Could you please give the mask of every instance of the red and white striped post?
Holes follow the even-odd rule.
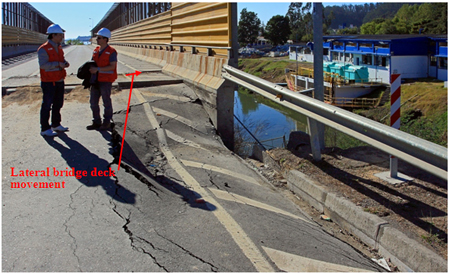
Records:
[[[390,79],[391,87],[390,91],[391,99],[391,109],[390,126],[396,129],[400,129],[400,118],[401,96],[401,74],[392,74]],[[391,155],[390,158],[390,178],[398,178],[398,159]]]

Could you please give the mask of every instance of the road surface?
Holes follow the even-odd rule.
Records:
[[[384,271],[381,267],[346,244],[326,233],[293,203],[275,189],[257,172],[224,146],[193,90],[174,80],[173,84],[133,88],[125,138],[122,140],[129,96],[129,89],[114,93],[113,100],[115,129],[111,132],[86,131],[85,126],[91,123],[91,115],[86,90],[76,89],[67,95],[62,112],[63,124],[71,130],[54,138],[44,138],[39,135],[39,100],[19,104],[3,101],[2,133],[2,201],[3,271],[45,271],[72,272],[76,271],[217,272],[276,272],[281,271],[298,272],[321,271],[345,272]],[[134,80],[161,77],[156,66],[119,54],[119,74],[127,74],[138,70],[145,72]],[[71,64],[67,74],[74,73],[79,65],[90,59],[92,48],[87,46],[73,46],[65,49],[67,59]],[[37,70],[35,59],[3,70],[2,79],[7,80],[18,76],[32,77]],[[64,188],[36,188],[36,183],[64,182]],[[85,176],[55,176],[54,171],[73,171],[86,172]],[[28,176],[11,176],[25,170],[39,172]],[[20,182],[23,187],[13,188],[12,182]],[[118,162],[123,141],[123,152],[119,169]]]

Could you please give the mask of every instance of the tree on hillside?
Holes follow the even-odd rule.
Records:
[[[378,34],[379,31],[381,27],[381,23],[385,21],[384,19],[380,18],[378,19],[376,19],[373,21],[362,25],[360,29],[360,33],[362,34],[371,35]]]
[[[447,34],[447,21],[448,15],[447,16],[448,3],[425,3],[420,5],[417,11],[413,17],[413,26],[411,32],[416,33],[420,30],[424,33],[433,34]]]
[[[357,34],[359,33],[359,29],[356,27],[352,27],[354,28],[345,28],[337,30],[336,34],[339,35],[344,35]]]
[[[289,19],[289,24],[291,31],[290,39],[296,42],[301,41],[305,41],[302,38],[309,34],[313,35],[312,34],[313,24],[311,11],[312,3],[308,2],[307,3],[299,2],[292,2],[289,7],[288,11],[286,15]]]
[[[256,13],[254,12],[248,12],[246,8],[241,11],[240,18],[238,28],[238,41],[241,46],[245,46],[252,43],[256,42],[260,28],[261,22]]]
[[[281,45],[279,44],[284,45],[287,41],[288,40],[291,33],[289,22],[289,18],[287,16],[277,15],[271,18],[267,24],[266,28],[267,36],[266,38],[270,40],[274,46]]]
[[[420,33],[433,34],[447,34],[447,3],[425,3],[418,5],[412,5],[406,4],[401,7],[393,19],[378,18],[361,26],[361,34],[416,34]]]
[[[365,23],[370,22],[376,18],[393,19],[397,12],[404,4],[402,3],[375,3],[375,8],[370,11],[366,15],[363,19],[362,23]]]
[[[325,17],[325,13],[323,11],[323,34],[330,33],[328,30],[329,30],[332,22],[335,18],[334,13],[332,10],[328,15],[328,16]]]
[[[361,5],[355,5],[329,6],[325,7],[323,11],[325,18],[328,18],[332,12],[334,17],[330,23],[329,28],[336,29],[345,24],[348,27],[351,23],[355,26],[361,26],[365,17],[371,10],[375,9],[375,5],[373,3],[367,4]]]

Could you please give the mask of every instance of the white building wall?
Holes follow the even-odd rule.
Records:
[[[374,81],[380,81],[383,83],[389,84],[390,82],[389,68],[377,66],[372,66],[362,65],[365,66],[368,68],[369,76],[369,78]]]
[[[428,56],[391,56],[391,74],[401,74],[403,79],[410,78],[423,78],[427,77],[428,69]]]
[[[296,60],[296,55],[295,57],[296,54],[294,50],[294,52],[290,51],[289,54],[289,59],[292,60]]]
[[[314,62],[314,55],[312,54],[307,54],[297,53],[297,58],[299,59],[296,59],[296,53],[294,52],[290,52],[289,57],[290,60],[298,60],[300,62]]]

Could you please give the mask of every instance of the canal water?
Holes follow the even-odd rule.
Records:
[[[235,91],[235,98],[234,111],[235,115],[256,138],[268,149],[275,147],[283,147],[283,135],[285,138],[286,145],[291,131],[301,131],[306,132],[307,124],[306,116],[300,114],[286,108],[270,100],[255,94],[251,94],[247,91]],[[235,119],[235,125],[239,125],[239,131],[244,131],[245,143],[254,143],[255,141]]]

